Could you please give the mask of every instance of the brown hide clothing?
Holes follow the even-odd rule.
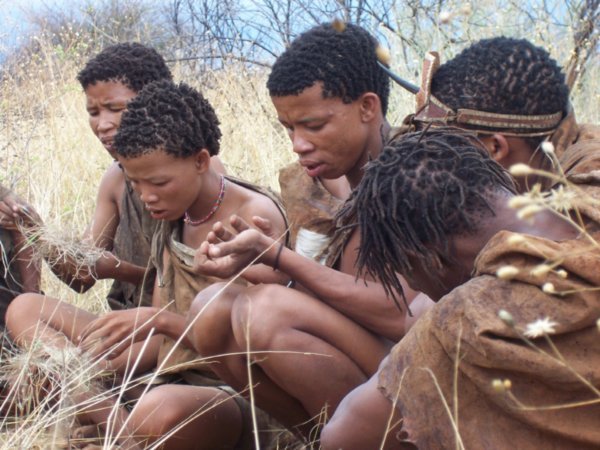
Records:
[[[14,242],[12,232],[0,227],[0,325],[4,325],[4,317],[9,304],[14,298],[22,292],[22,280],[19,272],[14,264],[15,252]],[[13,192],[11,190],[0,185],[0,201]]]
[[[160,293],[160,306],[175,313],[183,315],[187,314],[194,299],[198,292],[216,282],[225,281],[218,278],[199,275],[192,271],[195,250],[182,243],[182,221],[170,222],[163,222],[159,225],[152,242],[152,262],[156,268]],[[234,450],[249,450],[254,448],[253,423],[252,415],[256,414],[257,428],[261,436],[261,448],[269,448],[270,442],[281,427],[259,408],[253,408],[248,401],[216,377],[210,367],[210,363],[204,362],[196,352],[181,345],[174,349],[175,340],[165,337],[159,351],[157,366],[161,373],[177,374],[187,383],[195,386],[214,387],[224,391],[234,399],[240,410],[243,426],[241,436]],[[269,197],[275,203],[285,220],[285,213],[279,199],[268,190],[227,175],[227,180]],[[169,257],[168,265],[164,267],[163,258],[165,252]],[[242,278],[238,278],[234,283],[247,284]],[[289,233],[284,242],[289,246]],[[166,360],[168,353],[173,351],[172,355]]]
[[[312,178],[307,175],[304,168],[297,161],[279,170],[279,181],[282,199],[289,220],[292,248],[296,247],[297,236],[301,228],[330,238],[334,227],[334,217],[338,210],[343,205],[343,200],[338,199],[329,192],[318,178]]]
[[[182,315],[187,314],[194,299],[199,292],[214,283],[224,281],[218,278],[199,275],[192,270],[195,250],[187,246],[181,242],[182,222],[161,222],[152,245],[152,256],[154,264],[157,268],[158,284],[160,288],[160,307],[165,307],[169,311]],[[185,347],[180,344],[174,351],[166,366],[161,369],[161,374],[164,370],[174,373],[192,370],[214,378],[208,365],[199,361],[199,355],[194,351]],[[175,344],[172,339],[165,337],[159,352],[158,365],[160,366]],[[163,268],[162,259],[165,250],[169,257],[168,265]]]
[[[114,237],[112,253],[118,258],[136,265],[147,268],[145,279],[139,285],[115,280],[112,285],[107,297],[108,303],[112,309],[121,309],[142,306],[150,306],[152,302],[152,293],[154,285],[155,271],[149,264],[152,237],[157,226],[158,222],[152,219],[139,197],[134,191],[129,182],[126,180],[122,200],[121,198],[119,223]]]
[[[503,231],[494,236],[480,254],[475,266],[475,277],[450,293],[416,323],[406,336],[395,346],[380,372],[380,388],[391,401],[396,401],[404,421],[403,426],[409,441],[424,449],[455,448],[455,434],[447,411],[458,411],[458,429],[464,448],[517,449],[600,448],[600,402],[592,390],[554,359],[525,344],[517,332],[497,317],[502,308],[513,315],[517,330],[541,318],[547,317],[559,324],[550,338],[572,369],[600,389],[600,351],[596,321],[600,315],[600,291],[589,290],[600,287],[600,251],[583,238],[559,243],[541,238],[525,236],[523,242],[511,243],[508,239],[513,233]],[[540,277],[531,274],[531,269],[544,262],[562,260],[560,267],[569,273],[565,280],[555,273]],[[497,278],[495,272],[507,263],[520,268],[518,275],[510,281]],[[572,408],[541,410],[522,409],[514,398],[524,406],[540,408],[596,400],[597,404]],[[495,391],[492,386],[493,379],[509,379],[513,385],[509,394]],[[545,294],[541,288],[546,281],[553,283],[557,292],[575,292],[562,296]],[[532,340],[537,347],[548,353],[553,353],[544,337]],[[454,400],[455,376],[457,405]]]
[[[507,239],[514,234],[504,231],[495,235],[481,252],[475,264],[474,278],[447,295],[418,322],[392,351],[380,372],[380,387],[389,400],[396,401],[404,419],[403,426],[409,440],[421,448],[455,448],[455,432],[442,399],[443,395],[451,411],[458,410],[458,429],[464,448],[523,449],[576,449],[600,448],[600,403],[598,395],[556,360],[528,346],[519,335],[526,325],[546,317],[558,324],[550,338],[571,369],[582,376],[598,389],[600,385],[600,350],[596,321],[600,316],[600,288],[600,249],[584,237],[559,243],[538,237],[525,236],[521,243]],[[571,204],[588,220],[587,228],[596,241],[600,243],[600,211],[593,199],[600,202],[600,141],[589,134],[561,153],[560,162],[568,181],[581,191]],[[504,264],[520,268],[517,277],[503,281],[494,275]],[[530,271],[539,264],[561,262],[552,273],[537,277]],[[510,379],[512,386],[509,393],[496,392],[491,386],[494,379]],[[516,330],[506,325],[497,315],[502,308],[514,317]],[[532,340],[536,346],[549,354],[554,353],[544,337]],[[570,292],[564,295],[551,295],[543,292],[542,285],[551,282],[557,292]],[[591,400],[597,403],[573,408],[546,408]],[[569,275],[562,279],[556,272],[562,268]],[[441,392],[435,386],[434,377]]]
[[[579,128],[577,141],[566,149],[560,151],[559,163],[568,181],[576,189],[584,191],[574,197],[571,202],[573,209],[577,209],[581,214],[596,224],[600,224],[600,126],[584,125]]]
[[[170,222],[161,222],[152,242],[152,262],[157,269],[158,283],[160,289],[160,306],[181,315],[186,315],[197,293],[216,282],[227,281],[219,278],[203,276],[196,273],[192,270],[195,250],[182,243],[181,236],[183,225],[182,221]],[[208,364],[199,360],[199,355],[192,350],[179,345],[162,369],[174,373],[180,373],[186,371],[193,371],[204,376],[214,377]],[[227,176],[226,180],[237,184],[266,196],[272,200],[278,208],[284,218],[286,218],[280,201],[268,190],[240,180]],[[160,349],[158,365],[160,365],[174,346],[174,341],[166,337]],[[169,264],[163,268],[163,254],[165,250],[169,257]],[[244,279],[238,277],[235,283],[246,284]]]

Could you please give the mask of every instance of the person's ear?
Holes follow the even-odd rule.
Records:
[[[381,110],[381,103],[378,95],[372,92],[366,92],[359,98],[360,104],[360,110],[361,118],[364,122],[368,122],[374,119]]]
[[[500,164],[504,165],[508,162],[511,150],[508,142],[505,136],[499,133],[494,134],[486,137],[481,139],[481,140],[485,145],[488,152],[493,159]]]
[[[203,173],[207,171],[210,165],[210,159],[211,157],[209,152],[206,148],[202,148],[197,154],[196,153],[194,162],[198,173]]]

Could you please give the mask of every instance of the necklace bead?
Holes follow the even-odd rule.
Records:
[[[218,196],[214,204],[209,212],[203,217],[197,220],[193,220],[189,215],[188,211],[185,211],[184,216],[184,222],[189,225],[194,226],[198,226],[204,223],[210,219],[216,212],[219,208],[223,200],[225,192],[225,176],[221,175],[220,187],[220,191]]]

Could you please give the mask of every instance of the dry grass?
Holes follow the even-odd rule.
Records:
[[[74,76],[84,63],[90,43],[83,39],[70,49],[57,49],[48,42],[41,42],[39,55],[15,66],[12,74],[0,82],[0,181],[12,187],[32,204],[48,224],[47,230],[60,230],[60,234],[51,232],[47,239],[58,236],[66,245],[75,242],[86,227],[93,211],[99,181],[111,159],[89,129],[84,97]],[[184,80],[202,90],[215,108],[220,119],[223,135],[221,157],[231,174],[277,189],[277,173],[280,168],[294,159],[286,133],[279,124],[265,88],[267,73],[264,69],[249,69],[240,65],[232,65],[220,72],[206,75],[201,86],[192,76]],[[60,448],[65,446],[64,431],[73,425],[70,405],[54,405],[49,408],[38,408],[22,422],[10,425],[13,432],[0,434],[0,447],[11,448]],[[0,367],[5,377],[24,377],[31,361],[53,373],[57,371],[67,374],[60,382],[79,386],[94,379],[81,365],[81,359],[69,353],[48,357],[48,350],[39,348],[23,356],[5,355],[2,360],[11,362]],[[101,312],[107,309],[105,298],[110,282],[102,281],[85,294],[77,295],[62,283],[45,267],[43,273],[43,290],[49,294],[94,312]],[[572,95],[579,121],[600,123],[600,111],[597,107],[600,100],[600,64],[590,66],[583,84],[577,86]],[[537,44],[547,46],[560,62],[566,62],[571,47],[568,36],[558,42],[543,23],[528,36]],[[390,103],[390,123],[397,123],[413,108],[414,98],[394,86]],[[463,47],[446,42],[441,28],[423,39],[442,50],[442,60],[447,60]],[[410,55],[402,61],[399,57],[392,61],[392,66],[407,79],[416,81],[419,64],[417,56]],[[490,7],[490,2],[481,2],[479,9],[468,14],[461,10],[453,11],[453,26],[463,27],[468,31],[484,7]],[[491,20],[488,26],[465,34],[471,39],[500,34],[498,26]],[[177,79],[183,79],[186,68],[183,64],[172,67]],[[389,36],[393,56],[400,53],[400,42]],[[24,393],[27,398],[35,397],[34,392]],[[503,23],[500,17],[495,23]]]

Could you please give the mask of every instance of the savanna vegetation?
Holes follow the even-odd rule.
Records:
[[[403,77],[417,83],[424,52],[437,49],[445,61],[478,38],[502,35],[523,37],[547,49],[564,68],[572,88],[572,100],[579,122],[600,123],[600,73],[599,42],[600,0],[484,0],[475,2],[446,0],[248,0],[209,0],[197,3],[191,0],[87,0],[52,7],[41,5],[21,12],[27,24],[24,35],[10,36],[10,27],[0,31],[3,58],[0,68],[0,182],[10,187],[33,205],[46,222],[42,239],[62,243],[66,251],[81,252],[88,248],[77,240],[92,214],[98,182],[111,159],[89,128],[84,96],[75,77],[88,58],[114,42],[137,41],[156,47],[168,61],[177,81],[185,81],[202,91],[216,109],[222,128],[222,159],[231,174],[277,189],[277,170],[295,159],[285,131],[278,121],[264,85],[271,63],[296,34],[321,21],[337,18],[361,24],[374,33],[391,54],[391,67]],[[41,408],[36,400],[36,378],[28,375],[35,366],[41,381],[45,374],[60,373],[50,380],[65,394],[82,387],[88,382],[88,366],[75,355],[37,355],[34,350],[29,355],[4,354],[1,374],[22,383],[24,403],[15,406],[29,413],[19,423],[4,423],[0,444],[4,448],[68,448],[67,430],[72,427],[73,403],[68,394],[50,398],[51,407]],[[73,292],[43,267],[43,291],[98,313],[108,309],[104,299],[110,282],[101,282],[84,295]],[[388,116],[392,124],[399,122],[415,105],[412,96],[395,85]],[[0,8],[8,8],[10,0],[0,0]]]

